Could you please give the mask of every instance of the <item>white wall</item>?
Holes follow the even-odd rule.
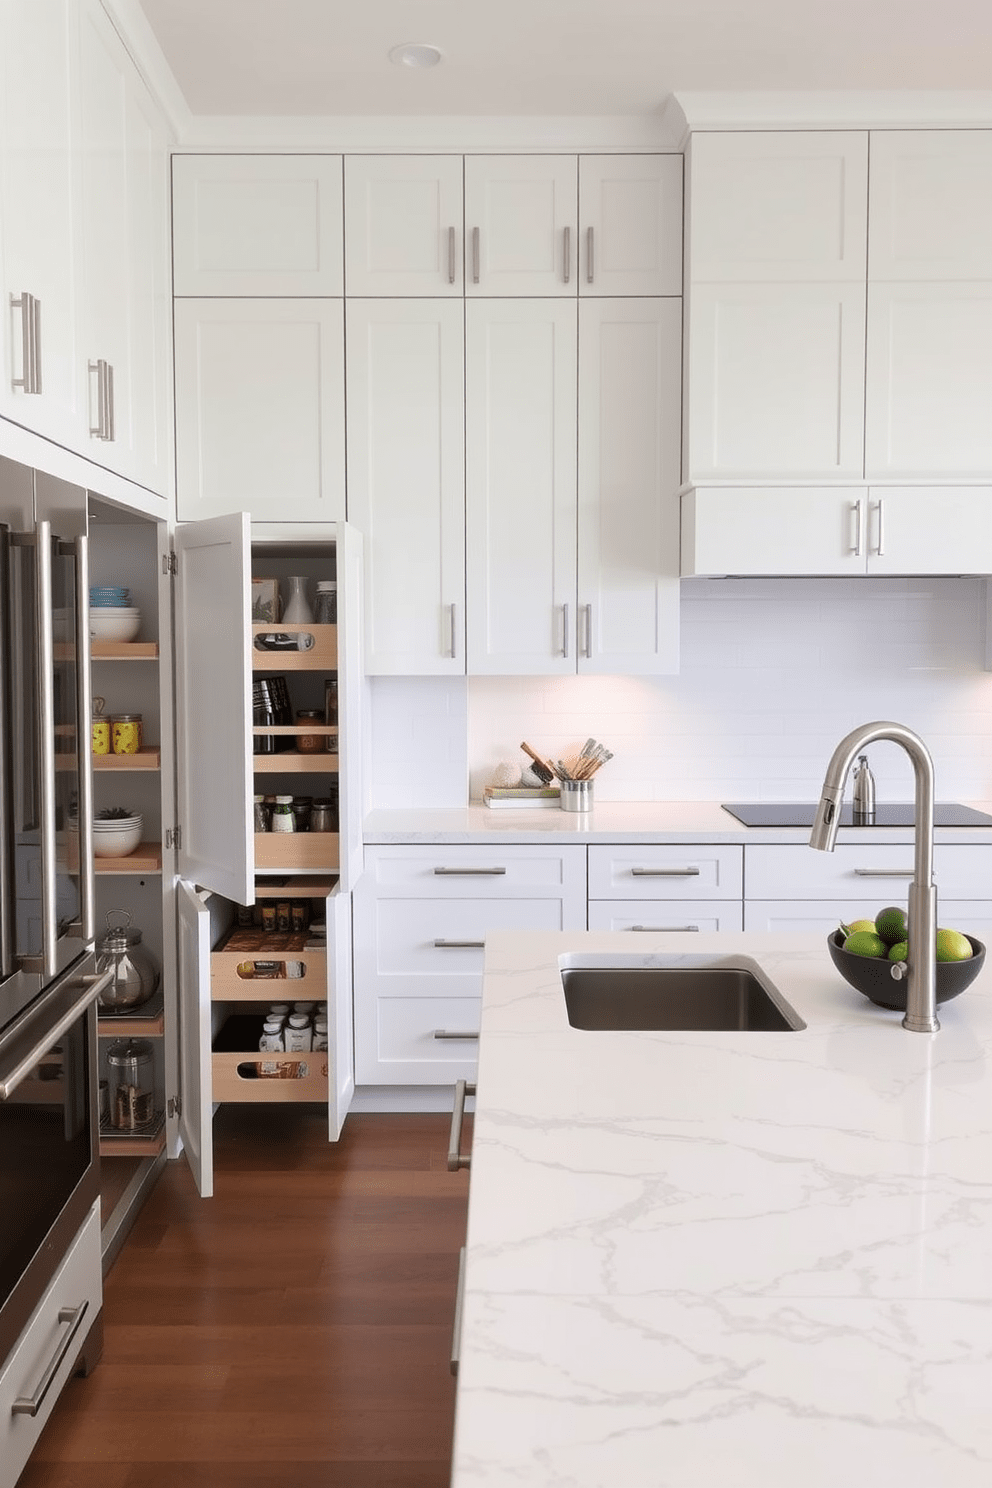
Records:
[[[480,793],[494,764],[505,758],[522,761],[518,746],[524,738],[541,753],[558,754],[594,735],[616,754],[597,776],[598,800],[806,800],[818,794],[824,768],[836,742],[852,727],[872,719],[895,719],[920,732],[935,758],[938,799],[992,800],[992,674],[985,671],[986,585],[980,579],[852,579],[682,581],[682,673],[669,679],[573,678],[374,679],[372,691],[373,806],[462,805]],[[913,785],[908,760],[895,746],[879,744],[870,753],[880,800],[910,799]]]

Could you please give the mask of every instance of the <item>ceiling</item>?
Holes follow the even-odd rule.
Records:
[[[138,0],[192,116],[645,116],[659,113],[672,94],[703,91],[834,90],[986,90],[992,76],[992,4],[985,0],[692,0],[362,0]],[[430,42],[444,54],[441,64],[426,71],[397,66],[387,60],[392,46]]]

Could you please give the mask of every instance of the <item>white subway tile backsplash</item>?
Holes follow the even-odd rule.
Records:
[[[992,799],[992,676],[985,671],[986,585],[979,579],[684,580],[680,675],[655,679],[616,677],[428,679],[372,679],[372,805],[462,805],[479,794],[500,759],[522,762],[519,745],[524,738],[542,753],[560,755],[594,735],[616,755],[597,775],[599,800],[798,799],[817,794],[826,762],[842,734],[871,719],[895,719],[922,734],[935,758],[939,798]],[[901,750],[880,743],[870,752],[880,800],[907,799],[912,793],[911,771]]]

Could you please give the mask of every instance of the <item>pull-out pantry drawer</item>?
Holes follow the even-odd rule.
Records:
[[[589,900],[617,899],[674,900],[741,899],[743,850],[739,845],[665,844],[642,846],[589,846]]]
[[[590,901],[588,908],[588,927],[590,931],[669,932],[709,932],[742,930],[742,906],[740,900],[686,900],[660,901],[605,899]]]
[[[358,887],[362,896],[479,899],[510,898],[517,896],[559,898],[585,901],[585,847],[526,846],[497,844],[462,845],[366,847],[365,872]]]
[[[880,908],[887,904],[905,905],[909,883],[913,876],[914,850],[912,842],[881,844],[842,844],[832,852],[815,851],[806,844],[748,846],[745,851],[746,901],[787,900],[817,900],[833,905],[848,901],[873,904]],[[934,851],[934,876],[940,899],[971,901],[992,897],[992,844],[938,844]]]

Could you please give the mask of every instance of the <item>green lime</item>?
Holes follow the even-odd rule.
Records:
[[[847,924],[841,922],[840,927],[842,933],[846,936],[859,931],[865,931],[876,933],[875,921],[869,919],[859,919]]]
[[[963,961],[971,958],[973,954],[970,942],[964,934],[955,930],[938,928],[936,934],[936,961],[943,962]]]
[[[889,945],[906,940],[908,931],[907,918],[905,911],[897,907],[888,907],[879,912],[874,921],[874,928],[877,934]]]
[[[885,942],[876,933],[869,931],[856,931],[845,940],[843,948],[856,955],[871,958],[883,958],[887,956],[888,948]]]
[[[908,942],[904,940],[895,943],[888,949],[888,959],[893,962],[906,962],[908,955]]]

